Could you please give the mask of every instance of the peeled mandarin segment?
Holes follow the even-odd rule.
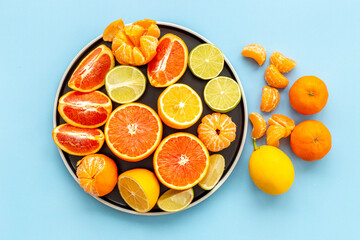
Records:
[[[280,114],[274,114],[274,116],[273,114],[269,120],[268,119],[269,125],[277,125],[285,127],[286,131],[284,137],[288,137],[291,133],[292,131],[295,127],[295,122],[290,118],[284,115]]]
[[[284,56],[284,55],[278,52],[273,52],[273,53],[270,58],[270,63],[276,67],[280,72],[281,73],[286,73],[290,71],[296,66],[296,62],[293,60]]]
[[[275,147],[279,147],[279,140],[284,137],[285,133],[286,133],[286,129],[282,126],[278,125],[270,125],[268,129],[267,130],[267,145],[273,146]]]
[[[113,41],[113,40],[115,36],[118,32],[123,30],[125,26],[123,21],[124,20],[120,19],[113,22],[107,26],[103,33],[103,40],[105,41],[109,41],[109,42]]]
[[[76,174],[78,178],[78,182],[81,187],[88,193],[95,196],[103,196],[111,192],[114,188],[117,182],[117,175],[118,177],[117,167],[114,161],[108,157],[102,154],[91,154],[78,161]]]
[[[154,38],[159,38],[160,36],[160,31],[159,27],[155,24],[152,24],[147,30],[146,35],[156,37]]]
[[[146,30],[142,27],[137,25],[126,25],[124,29],[126,35],[130,40],[134,46],[139,46],[140,42],[140,37],[144,34]]]
[[[272,87],[279,88],[285,88],[289,83],[288,79],[283,75],[280,72],[275,66],[271,64],[266,70],[265,73],[265,79],[268,84]]]
[[[222,150],[230,146],[231,142],[235,140],[236,134],[236,124],[232,121],[230,117],[225,114],[217,113],[212,113],[214,114],[209,114],[204,117],[201,121],[201,123],[198,127],[197,131],[200,139],[205,145],[207,149],[213,152],[217,152]]]
[[[267,128],[267,124],[265,120],[260,114],[254,112],[249,114],[249,118],[253,126],[252,137],[254,139],[258,139],[265,135]]]
[[[156,51],[158,44],[158,39],[152,36],[141,36],[140,39],[140,49],[144,56],[146,60],[146,63],[153,59],[155,56],[157,52]]]
[[[266,58],[266,53],[265,48],[261,46],[258,44],[251,44],[244,47],[241,54],[245,57],[248,57],[253,59],[261,66],[265,62]]]
[[[279,91],[275,88],[264,86],[262,93],[262,97],[261,101],[260,110],[266,112],[270,112],[274,110],[277,106],[279,102],[280,98],[280,96]]]
[[[83,156],[94,153],[98,152],[101,148],[104,142],[104,136],[103,132],[99,129],[87,129],[75,127],[69,124],[63,124],[53,129],[52,136],[54,141],[58,147],[67,153],[77,156]]]

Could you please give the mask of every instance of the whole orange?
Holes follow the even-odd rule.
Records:
[[[291,106],[298,112],[304,115],[316,114],[322,110],[325,106],[327,102],[328,98],[328,91],[326,86],[324,82],[320,79],[314,76],[305,76],[298,79],[292,86],[289,92],[289,97]]]
[[[326,126],[322,123],[318,121],[314,120],[306,120],[297,125],[291,133],[290,142],[291,147],[294,153],[303,160],[310,161],[318,160],[322,158],[330,151],[331,147],[331,135],[329,131]]]

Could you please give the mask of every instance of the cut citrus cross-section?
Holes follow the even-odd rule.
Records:
[[[159,115],[163,122],[168,126],[177,129],[184,129],[189,127],[196,123],[200,117],[202,113],[203,109],[202,102],[199,96],[192,88],[187,85],[178,83],[170,86],[164,90],[158,99],[158,109]]]
[[[178,190],[182,190],[190,188],[197,184],[206,174],[209,164],[209,154],[205,146],[198,138],[191,134],[180,132],[168,136],[161,142],[154,155],[154,159],[153,163],[156,175],[160,181],[167,187]]]
[[[87,55],[80,63],[73,73],[68,83],[69,87],[75,90],[83,92],[90,92],[95,90],[103,86],[106,74],[110,69],[114,67],[115,63],[114,57],[110,49],[104,45],[100,45]]]
[[[187,47],[185,43],[182,39],[177,36],[173,34],[167,34],[160,39],[159,44],[157,48],[157,54],[153,59],[148,65],[147,74],[151,85],[155,87],[165,87],[170,85],[174,83],[180,79],[185,72],[187,67],[188,57],[188,51]]]
[[[120,158],[124,160],[133,162],[142,160],[149,156],[157,147],[162,137],[162,124],[160,119],[154,110],[144,104],[136,103],[131,103],[122,105],[113,111],[105,127],[104,133],[107,144],[111,151]]]
[[[110,115],[112,109],[112,105],[111,101],[103,92],[97,91],[86,93],[79,92],[75,91],[71,91],[66,94],[60,98],[59,103],[58,110],[62,118],[68,123],[74,126],[85,128],[96,128],[102,126],[107,120]]]

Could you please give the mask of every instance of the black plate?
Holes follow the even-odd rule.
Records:
[[[227,148],[219,152],[224,156],[226,164],[224,173],[218,184],[210,191],[206,191],[197,186],[194,187],[194,199],[189,207],[193,206],[205,199],[218,189],[231,173],[237,162],[240,157],[245,140],[247,129],[247,111],[245,95],[243,89],[235,71],[232,67],[229,61],[225,58],[224,68],[219,76],[226,76],[236,80],[240,86],[242,94],[242,98],[238,106],[228,114],[237,126],[236,137],[235,141]],[[54,127],[59,125],[65,123],[59,114],[57,110],[58,101],[60,97],[71,90],[67,85],[69,79],[77,66],[85,56],[95,48],[101,44],[106,44],[111,50],[111,43],[103,41],[101,35],[91,42],[76,56],[67,69],[59,86],[54,107]],[[189,52],[198,45],[209,41],[200,35],[186,28],[173,24],[158,22],[158,25],[161,31],[161,36],[171,32],[183,39],[188,48]],[[105,143],[99,153],[103,153],[113,159],[117,165],[119,174],[127,170],[135,168],[145,168],[154,172],[152,161],[153,155],[139,162],[127,162],[120,159],[112,153]],[[202,80],[194,76],[188,68],[185,73],[178,82],[186,84],[192,87],[200,96],[203,101],[203,112],[202,117],[213,112],[206,104],[203,99],[203,91],[207,81]],[[134,214],[139,214],[128,206],[122,199],[116,186],[112,192],[105,196],[96,199],[105,204],[118,210]],[[157,98],[165,88],[156,88],[147,83],[145,92],[141,98],[137,101],[145,104],[157,111]],[[73,156],[68,154],[59,149],[60,153],[65,164],[72,176],[76,179],[76,163],[83,157]],[[171,128],[163,124],[163,139],[168,135],[180,131]],[[142,215],[154,215],[167,214],[156,206],[148,213],[140,214]],[[193,134],[197,136],[197,128],[202,118],[198,122],[190,128],[182,130]],[[146,75],[147,65],[138,67]],[[167,190],[165,186],[161,185],[161,194]],[[113,110],[120,105],[113,102]],[[105,87],[101,87],[100,91],[106,93]],[[104,126],[100,128],[104,131]]]

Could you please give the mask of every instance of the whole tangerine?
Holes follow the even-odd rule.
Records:
[[[331,136],[330,132],[324,124],[319,121],[313,120],[307,120],[302,122],[296,126],[291,134],[290,140],[290,144],[293,151],[297,156],[306,161],[311,161],[318,160],[322,158],[330,151],[331,147]]]
[[[289,92],[289,98],[291,106],[298,112],[304,115],[308,115],[315,114],[321,111],[325,106],[327,102],[328,98],[328,91],[325,83],[320,79],[314,76],[305,76],[298,79],[292,86]]]

